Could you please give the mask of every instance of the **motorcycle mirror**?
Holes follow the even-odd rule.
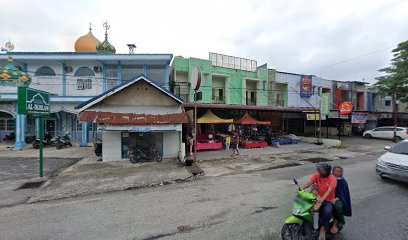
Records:
[[[293,179],[294,183],[297,185],[298,185],[298,181],[295,179]]]

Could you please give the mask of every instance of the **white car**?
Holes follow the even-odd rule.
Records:
[[[394,127],[390,126],[391,127],[378,127],[364,132],[363,135],[366,138],[374,138],[389,139],[393,139],[394,135]],[[400,140],[407,139],[408,137],[408,128],[402,127],[397,127],[396,130],[396,135],[397,139],[395,140]]]
[[[399,180],[408,180],[408,139],[400,142],[393,147],[384,147],[388,151],[379,158],[376,167],[376,172],[383,178],[391,178]]]

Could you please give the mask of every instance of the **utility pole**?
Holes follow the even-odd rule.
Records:
[[[322,142],[322,137],[321,133],[322,131],[321,126],[322,128],[321,123],[322,119],[321,110],[321,103],[322,99],[320,95],[319,100],[319,138],[318,143],[321,144]],[[326,120],[327,122],[327,119]]]
[[[393,137],[394,141],[397,141],[397,136],[396,132],[398,117],[398,108],[396,99],[396,95],[395,93],[392,97],[393,111],[394,124]]]
[[[196,164],[196,160],[197,160],[196,156],[197,140],[197,90],[194,90],[194,164]]]

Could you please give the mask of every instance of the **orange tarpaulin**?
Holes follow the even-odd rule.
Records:
[[[248,114],[246,113],[242,118],[234,122],[235,124],[244,125],[270,125],[271,123],[272,122],[266,121],[259,121],[253,118]]]

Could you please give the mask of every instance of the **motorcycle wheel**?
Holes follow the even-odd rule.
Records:
[[[38,140],[34,141],[32,145],[34,149],[39,149],[40,147],[40,145],[38,141],[36,141]]]
[[[57,149],[59,150],[62,149],[63,145],[59,143],[57,143],[56,148]]]
[[[96,149],[95,151],[95,155],[99,157],[102,156],[102,152],[100,150]]]
[[[72,146],[71,142],[69,142],[67,143],[69,147],[73,147]]]
[[[281,233],[282,240],[300,240],[305,238],[301,235],[301,226],[297,224],[284,224],[282,228]]]
[[[152,151],[153,159],[157,161],[157,162],[161,162],[162,161],[162,157],[160,153],[160,150],[158,146],[154,145]]]
[[[131,163],[138,163],[141,157],[141,154],[137,151],[132,151],[131,156],[132,157],[129,157]]]

